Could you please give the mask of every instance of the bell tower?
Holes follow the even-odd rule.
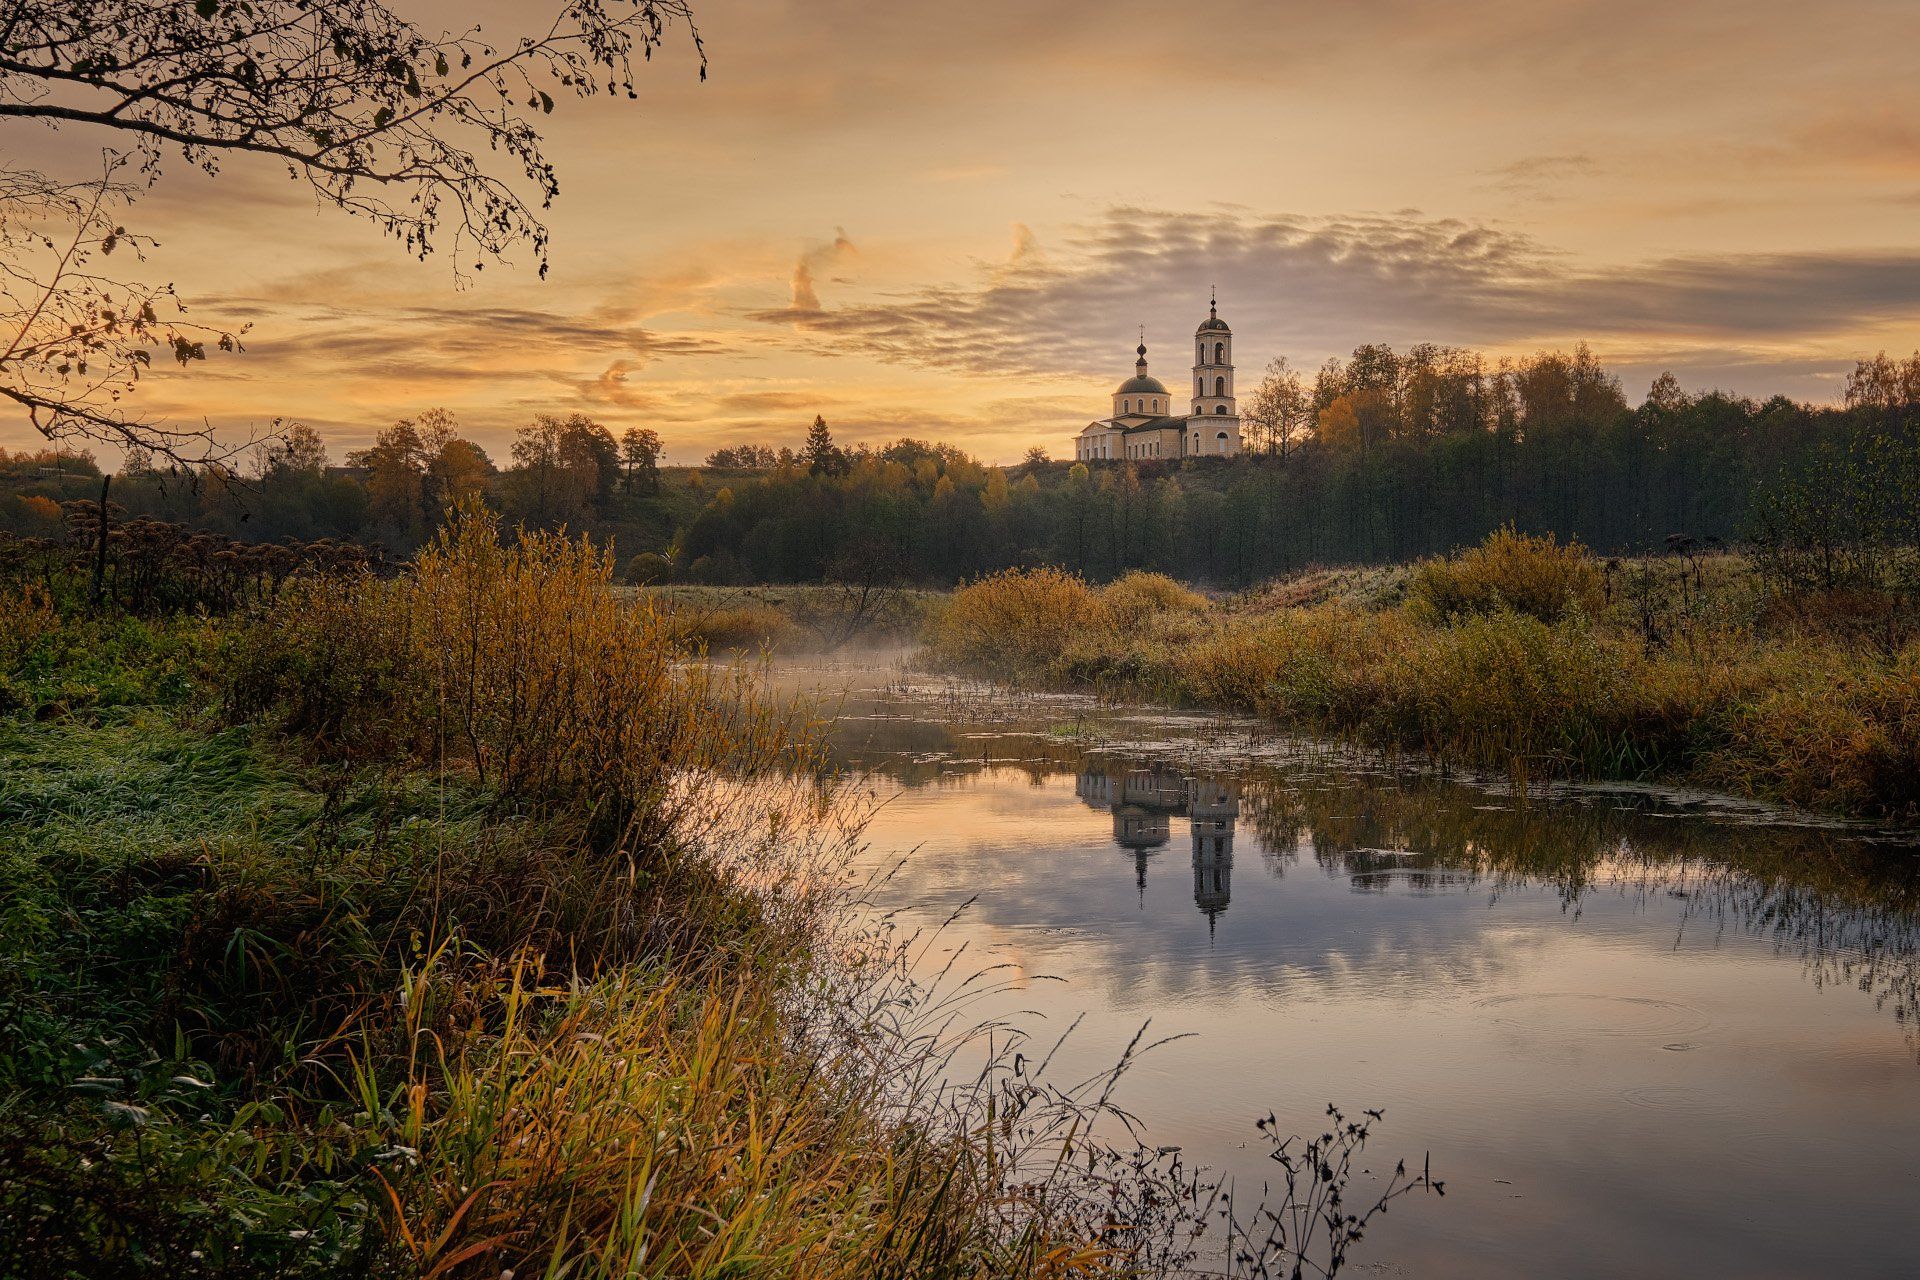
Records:
[[[1210,294],[1209,316],[1196,328],[1193,373],[1192,413],[1186,434],[1185,451],[1188,455],[1228,455],[1240,453],[1241,433],[1235,393],[1231,329],[1217,314],[1217,295]]]

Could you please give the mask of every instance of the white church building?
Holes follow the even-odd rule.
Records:
[[[1217,315],[1217,300],[1210,300],[1209,315],[1196,330],[1190,414],[1176,415],[1168,387],[1149,374],[1144,336],[1138,349],[1135,373],[1112,393],[1112,416],[1089,423],[1075,438],[1075,456],[1077,460],[1162,459],[1203,456],[1231,456],[1241,453],[1243,436],[1234,393],[1231,330]]]

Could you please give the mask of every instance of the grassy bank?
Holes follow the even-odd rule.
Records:
[[[832,873],[857,825],[812,765],[810,726],[741,673],[691,662],[675,620],[612,589],[610,563],[586,545],[536,535],[505,541],[486,519],[469,515],[401,577],[296,576],[258,609],[223,618],[135,618],[80,609],[55,590],[15,586],[0,604],[0,953],[0,1276],[1039,1276],[1164,1274],[1187,1265],[1224,1205],[1176,1156],[1094,1138],[1089,1128],[1113,1119],[1110,1077],[1056,1089],[1011,1047],[958,1085],[946,1071],[967,1030],[963,1006],[912,981],[903,942],[861,910]],[[1298,1169],[1306,1205],[1365,1140],[1365,1126],[1334,1125]],[[1270,1264],[1303,1247],[1343,1253],[1369,1214],[1243,1251]]]
[[[1687,781],[1769,800],[1862,815],[1909,820],[1920,806],[1920,648],[1902,600],[1877,591],[1788,596],[1773,591],[1737,556],[1681,557],[1632,563],[1599,562],[1577,547],[1503,533],[1478,550],[1394,572],[1280,582],[1222,603],[1155,575],[1133,574],[1102,588],[1048,569],[998,575],[960,590],[929,626],[927,654],[940,667],[1005,679],[1121,691],[1246,712],[1381,748],[1422,753],[1444,763],[1507,772],[1518,782],[1566,776]]]

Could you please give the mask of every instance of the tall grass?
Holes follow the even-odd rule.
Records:
[[[1798,805],[1897,818],[1920,814],[1920,643],[1888,628],[1820,627],[1810,605],[1789,611],[1726,566],[1690,559],[1602,568],[1583,549],[1506,530],[1483,547],[1417,568],[1408,580],[1405,603],[1277,605],[1288,593],[1269,588],[1219,606],[1145,599],[1120,619],[1094,587],[1052,570],[1007,573],[964,587],[930,625],[925,653],[935,665],[1028,682],[1077,685],[1237,710],[1459,765],[1505,772],[1517,783],[1569,776],[1690,780]]]
[[[706,786],[717,771],[755,772],[794,762],[805,741],[780,707],[756,696],[751,669],[685,662],[677,630],[645,601],[633,602],[614,592],[612,554],[560,534],[528,532],[505,544],[495,516],[476,506],[449,523],[401,579],[310,577],[284,594],[233,646],[229,701],[237,715],[270,715],[284,728],[352,759],[403,753],[425,764],[455,763],[508,798],[586,810],[602,844],[636,850],[661,850],[691,810],[714,807]]]
[[[0,976],[0,1275],[635,1276],[983,1277],[1173,1274],[1244,1210],[1171,1154],[1137,1145],[1112,1090],[1133,1055],[1096,1079],[1058,1088],[1023,1040],[969,1021],[970,1002],[992,977],[925,984],[913,976],[914,942],[864,910],[841,873],[860,818],[831,780],[813,774],[808,722],[764,698],[750,671],[699,664],[653,608],[612,590],[609,560],[583,542],[503,531],[469,511],[401,577],[298,580],[251,617],[212,624],[139,623],[138,637],[90,647],[104,623],[54,617],[23,642],[37,687],[60,685],[72,664],[194,660],[191,681],[125,679],[160,705],[94,704],[60,718],[0,718],[0,909],[8,965]],[[1372,1211],[1427,1180],[1391,1178],[1372,1207],[1248,1249],[1226,1268],[1333,1266]],[[1304,1177],[1301,1206],[1337,1200],[1365,1132],[1345,1129]],[[1150,582],[1132,590],[1189,617],[1193,602]]]
[[[1604,587],[1602,571],[1578,542],[1560,544],[1553,535],[1526,535],[1506,526],[1489,536],[1483,544],[1450,557],[1425,561],[1416,568],[1407,586],[1408,608],[1424,621],[1442,623],[1506,611],[1551,624],[1569,616],[1592,612],[1601,605]]]

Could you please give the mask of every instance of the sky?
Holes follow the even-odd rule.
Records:
[[[233,162],[215,179],[175,163],[128,217],[161,242],[147,261],[208,323],[249,324],[244,352],[145,382],[139,409],[238,435],[280,418],[313,424],[339,455],[398,418],[445,406],[500,460],[515,428],[540,412],[586,412],[613,427],[653,426],[678,464],[730,443],[797,444],[817,413],[843,442],[941,438],[1003,463],[1038,443],[1060,457],[1130,368],[1143,327],[1153,371],[1177,386],[1211,286],[1234,333],[1242,393],[1275,355],[1307,370],[1366,341],[1456,343],[1501,356],[1589,342],[1636,401],[1665,368],[1689,388],[1832,402],[1857,358],[1920,346],[1920,4],[1897,0],[1610,0],[1355,0],[1337,5],[1238,0],[1183,7],[1141,0],[894,0],[693,0],[710,67],[703,84],[684,32],[642,70],[639,99],[563,99],[543,122],[560,182],[548,279],[522,260],[459,282],[445,255],[415,261],[371,225],[323,208],[274,164]],[[515,3],[390,0],[431,33],[476,19],[496,37],[516,29]],[[102,139],[10,123],[0,147],[35,163]],[[25,422],[0,417],[0,447],[34,443]]]

